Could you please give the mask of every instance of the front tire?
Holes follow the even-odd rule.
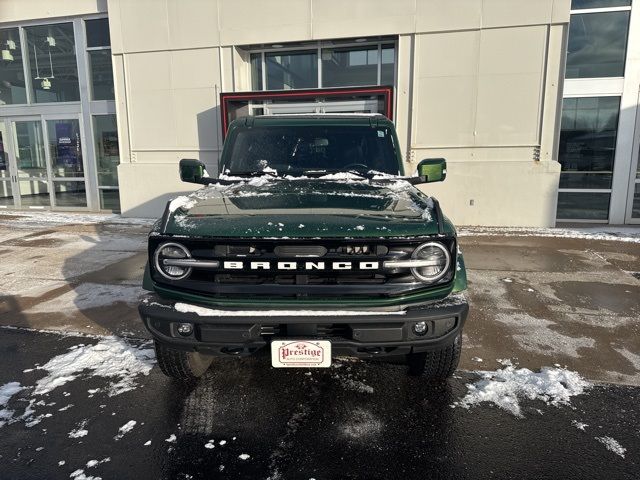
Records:
[[[207,370],[212,363],[213,357],[201,354],[197,352],[189,352],[176,349],[156,341],[154,345],[158,364],[162,372],[167,376],[183,382],[193,382],[202,376]]]
[[[461,352],[462,340],[462,335],[460,332],[451,343],[440,349],[431,351],[411,353],[407,355],[407,363],[409,367],[409,374],[413,376],[423,376],[431,381],[444,381],[452,375],[458,366]]]

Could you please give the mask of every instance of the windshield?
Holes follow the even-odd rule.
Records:
[[[387,127],[353,126],[259,126],[248,128],[237,128],[231,138],[230,150],[225,161],[225,173],[238,175],[275,170],[281,175],[311,175],[344,171],[367,172],[371,170],[395,175],[400,174],[392,131]]]

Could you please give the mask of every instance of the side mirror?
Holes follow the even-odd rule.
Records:
[[[207,183],[202,180],[206,178],[206,174],[205,165],[198,160],[192,159],[181,159],[179,165],[180,179],[184,182],[200,184]]]
[[[419,183],[428,183],[444,181],[446,177],[446,160],[443,158],[435,158],[433,159],[427,159],[423,160],[419,163],[417,168],[418,176],[422,182]]]

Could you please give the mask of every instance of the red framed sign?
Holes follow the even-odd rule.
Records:
[[[344,102],[344,106],[349,102],[365,102],[369,109],[368,111],[374,110],[393,120],[393,86],[373,86],[371,87],[356,87],[275,91],[233,92],[220,94],[221,117],[223,137],[225,136],[231,121],[242,116],[254,114],[262,114],[276,107],[293,106],[298,102],[313,106],[315,101],[319,107],[323,105],[331,106],[333,111],[340,108],[340,102]]]

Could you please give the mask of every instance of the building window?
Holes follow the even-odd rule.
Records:
[[[23,65],[23,58],[20,41],[18,28],[0,30],[0,105],[9,104],[27,104],[26,88]]]
[[[557,219],[566,221],[575,220],[606,221],[608,218],[610,197],[610,193],[574,192],[565,192],[561,191],[558,196]]]
[[[68,102],[80,100],[74,34],[72,22],[63,24],[45,25],[28,27],[24,29],[26,34],[31,81],[31,87],[34,103]]]
[[[582,188],[607,189],[611,188],[617,133],[620,97],[588,97],[584,98],[564,98],[560,138],[559,161],[562,167],[560,182],[560,188]]]
[[[571,16],[569,39],[566,68],[566,78],[620,77],[624,75],[624,70],[630,11],[616,11],[612,12],[576,14]]]
[[[102,19],[87,20],[85,23],[88,57],[89,72],[92,100],[114,100],[115,97],[111,56],[110,40],[108,18],[100,18]]]
[[[250,53],[251,83],[253,91],[299,89],[359,86],[394,85],[395,71],[395,44],[389,41],[361,42],[351,40],[336,42],[316,42],[297,45],[295,50],[292,44],[286,51],[282,51],[283,45]]]
[[[374,45],[365,47],[329,48],[322,49],[322,83],[323,87],[336,87],[353,86],[374,85],[378,84],[379,47]]]
[[[263,74],[262,63],[263,61],[261,53],[252,53],[250,56],[251,70],[251,74],[252,90],[257,91],[263,90]]]
[[[606,220],[608,215],[617,137],[620,97],[605,97],[565,98],[563,102],[562,122],[560,134],[559,161],[561,165],[560,186],[558,201],[557,218],[563,220]]]
[[[317,51],[299,51],[297,52],[271,52],[266,54],[265,58],[267,81],[267,90],[274,90],[316,88],[318,87],[318,73]]]
[[[391,43],[386,45],[382,45],[381,50],[381,57],[380,76],[379,85],[393,86],[395,82],[395,46]]]
[[[631,0],[572,0],[571,5],[572,10],[584,9],[605,8],[610,8],[627,6],[631,6]]]
[[[120,212],[120,207],[117,168],[120,162],[118,137],[116,115],[97,115],[93,117],[93,127],[97,169],[98,185],[100,200],[100,209]]]

